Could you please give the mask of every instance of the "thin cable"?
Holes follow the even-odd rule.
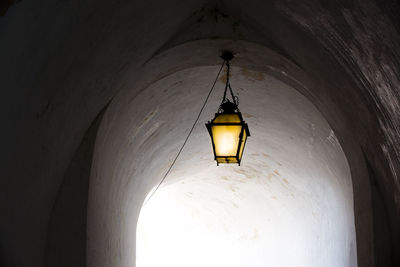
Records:
[[[148,202],[164,181],[170,172],[184,148],[197,123],[206,104],[213,90],[221,72],[225,64],[225,60],[224,60],[219,71],[215,80],[205,100],[195,121],[186,138],[183,144],[177,154],[172,163],[160,182],[158,184],[151,194],[146,200],[144,203],[144,205]]]

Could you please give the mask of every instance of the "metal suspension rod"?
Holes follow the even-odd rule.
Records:
[[[225,88],[223,97],[222,102],[225,102],[226,98],[226,95],[229,84],[230,68],[229,60],[225,60],[227,68],[227,79]]]
[[[227,78],[224,93],[222,101],[223,104],[227,99],[226,95],[227,93],[227,92],[228,87],[232,98],[232,102],[237,106],[238,104],[236,100],[236,96],[235,96],[231,87],[229,79],[230,77],[230,67],[229,60],[225,60],[227,68]]]

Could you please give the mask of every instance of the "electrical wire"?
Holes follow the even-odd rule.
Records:
[[[183,150],[197,123],[211,94],[213,90],[226,61],[224,60],[213,84],[200,110],[196,119],[187,136],[176,156],[167,171],[164,175],[160,182],[158,184],[149,197],[145,200],[144,205],[152,198],[154,194],[159,188],[166,178],[175,164],[178,158]]]

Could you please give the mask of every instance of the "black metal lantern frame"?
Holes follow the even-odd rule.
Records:
[[[217,166],[221,163],[236,163],[240,164],[247,138],[250,134],[248,126],[245,122],[238,107],[239,100],[237,96],[234,95],[229,81],[230,73],[230,66],[229,61],[233,58],[233,54],[227,50],[222,56],[226,63],[227,69],[227,78],[223,98],[220,106],[213,120],[208,122],[206,125],[211,138],[214,155],[214,158],[217,162]],[[232,100],[227,99],[227,92],[229,88]]]

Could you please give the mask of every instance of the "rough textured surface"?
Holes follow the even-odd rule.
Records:
[[[231,80],[234,90],[240,95],[241,109],[251,132],[241,166],[233,165],[222,165],[217,167],[213,159],[209,136],[203,124],[213,116],[223,91],[223,77],[219,81],[199,122],[181,155],[164,184],[143,207],[139,218],[137,236],[137,267],[156,266],[231,266],[235,267],[254,266],[357,266],[352,189],[350,170],[343,152],[332,130],[312,104],[292,88],[263,73],[234,67]],[[209,83],[208,78],[217,72],[218,67],[189,68],[175,73],[154,83],[132,101],[128,113],[135,117],[145,112],[140,104],[145,102],[150,106],[157,106],[158,110],[139,131],[145,131],[157,125],[174,125],[170,130],[161,126],[151,135],[134,135],[131,149],[118,153],[116,163],[124,158],[137,161],[134,174],[126,171],[112,178],[111,184],[116,184],[125,174],[136,180],[159,181],[171,157],[153,157],[145,163],[139,162],[156,144],[155,135],[166,151],[182,141],[178,132],[181,127],[188,129],[189,125],[179,125],[185,114],[173,112],[178,106],[187,106],[188,114],[195,114],[208,89],[201,85]],[[109,164],[97,166],[97,161],[108,162],[108,154],[101,151],[117,149],[107,147],[116,139],[126,139],[112,130],[108,135],[97,140],[105,145],[96,152],[99,159],[93,163],[98,169],[98,176],[92,179],[93,184],[102,179],[104,170],[116,168]],[[133,246],[134,236],[120,236],[122,257],[129,257],[130,251],[125,253],[125,248]],[[140,196],[131,182],[124,189],[127,195]],[[149,164],[161,167],[161,173],[155,168],[152,173],[141,171]],[[112,202],[115,195],[104,195],[97,198],[103,202]],[[143,152],[139,155],[135,153],[134,143],[144,144]],[[162,104],[157,104],[157,99],[150,97],[161,91]],[[128,128],[133,128],[129,124],[116,118],[115,122]],[[121,213],[129,213],[130,203],[124,205],[128,210]],[[128,201],[135,202],[137,198],[131,197]],[[89,245],[98,246],[101,240]],[[117,166],[129,170],[131,166]],[[97,224],[101,221],[95,218],[93,224]],[[133,260],[127,266],[133,266]],[[126,224],[135,225],[134,221]]]
[[[162,103],[167,106],[184,106],[187,111],[191,110],[194,106],[189,104],[192,99],[188,96],[173,94],[178,98],[164,101],[169,96],[166,92],[172,92],[170,87],[177,86],[181,81],[173,82],[157,94],[147,92],[147,88],[164,77],[172,75],[176,71],[198,65],[210,65],[221,61],[214,56],[222,48],[228,48],[238,53],[233,64],[242,67],[241,73],[248,78],[243,88],[252,87],[254,81],[261,80],[265,72],[279,78],[303,91],[307,88],[313,88],[312,82],[299,68],[271,50],[260,46],[245,42],[225,40],[215,41],[207,40],[188,43],[169,50],[155,57],[144,66],[136,76],[127,76],[128,83],[137,90],[125,90],[114,99],[106,115],[99,137],[98,149],[103,152],[96,153],[98,160],[95,165],[100,167],[93,174],[89,205],[89,257],[89,261],[95,265],[104,263],[111,264],[129,264],[120,262],[121,258],[129,261],[129,256],[116,257],[116,253],[121,253],[123,247],[132,248],[124,255],[130,255],[134,254],[134,249],[127,239],[121,237],[132,236],[127,228],[130,224],[131,217],[136,218],[140,205],[136,202],[143,198],[153,185],[150,178],[144,180],[132,178],[135,192],[127,193],[128,183],[120,180],[130,180],[126,177],[151,177],[162,175],[169,164],[154,163],[152,152],[160,160],[164,159],[164,153],[172,158],[171,152],[174,146],[178,149],[179,143],[175,136],[184,136],[184,131],[190,127],[191,121],[184,123],[187,119],[181,119],[178,127],[174,127],[169,123],[147,125],[148,121],[160,113],[158,106]],[[359,255],[371,255],[373,249],[372,244],[372,224],[367,223],[373,218],[370,209],[369,184],[359,182],[368,175],[365,163],[358,161],[363,155],[355,148],[349,145],[346,147],[355,189],[355,205],[356,232],[363,239],[357,249]],[[124,140],[136,137],[137,130],[129,130],[125,127],[137,127],[131,123],[141,124],[145,123],[151,130],[147,136],[155,135],[157,139],[151,139],[149,144],[164,144],[149,146],[148,142],[143,143],[139,150],[127,147]],[[133,104],[136,98],[143,94],[150,94],[150,99],[139,103],[150,103],[153,97],[159,101],[149,106],[145,105],[139,107]],[[202,91],[207,80],[210,86],[214,78],[187,85],[187,90]],[[118,220],[122,225],[117,226],[110,222],[109,212],[116,214],[125,214],[126,205],[130,208],[130,215],[123,216],[117,215]],[[160,131],[173,131],[180,131],[165,139]],[[350,144],[355,144],[354,136],[348,135],[345,140]],[[118,251],[111,250],[108,257],[104,252],[109,250],[109,243]],[[146,171],[142,170],[143,162],[148,162],[149,166]],[[169,117],[179,114],[179,110],[175,110]],[[105,160],[102,154],[106,154],[112,161]],[[130,159],[129,153],[135,153],[134,160]],[[111,180],[100,177],[120,177]],[[149,111],[145,112],[146,116],[142,115],[142,108]],[[124,199],[123,194],[131,195],[128,199]],[[262,123],[261,127],[268,129],[267,124]],[[148,155],[145,160],[141,158],[141,154]],[[188,116],[194,112],[185,113],[184,116]],[[131,140],[129,144],[135,145],[135,141]],[[194,52],[198,57],[190,57]],[[367,257],[363,257],[360,261],[365,261]],[[161,100],[155,95],[162,95]],[[108,209],[100,208],[108,205]]]
[[[143,86],[134,86],[140,79],[142,68],[172,40],[191,41],[186,37],[181,39],[178,34],[191,27],[203,8],[218,8],[231,17],[230,21],[241,23],[239,36],[233,30],[230,36],[203,34],[199,38],[225,38],[247,40],[266,46],[291,63],[289,68],[279,60],[272,60],[267,52],[257,53],[261,62],[256,69],[249,61],[246,68],[275,73],[276,77],[288,83],[305,95],[323,115],[334,131],[348,160],[353,180],[355,221],[356,225],[358,262],[359,266],[374,266],[373,221],[369,172],[365,166],[368,161],[374,174],[388,218],[390,246],[389,261],[395,266],[400,265],[400,219],[399,106],[399,59],[398,4],[389,0],[320,1],[312,0],[298,2],[288,1],[182,1],[76,1],[24,0],[10,8],[0,20],[0,77],[4,100],[1,107],[2,135],[2,175],[0,187],[2,218],[0,222],[0,264],[6,266],[42,266],[44,260],[49,218],[60,185],[73,156],[91,122],[103,107],[121,90],[140,91]],[[193,52],[184,56],[193,60],[180,68],[205,65]],[[209,56],[216,57],[221,46],[209,51]],[[243,28],[251,28],[249,37]],[[178,70],[170,68],[164,75]],[[108,210],[108,216],[113,216],[114,210]],[[211,29],[203,29],[207,33],[212,33]],[[216,61],[207,65],[218,65]]]
[[[79,147],[75,153],[61,185],[53,208],[51,214],[48,227],[45,266],[53,266],[64,267],[71,266],[86,266],[86,245],[87,211],[88,193],[90,173],[95,142],[98,129],[103,113],[102,111],[94,121],[86,133]]]

